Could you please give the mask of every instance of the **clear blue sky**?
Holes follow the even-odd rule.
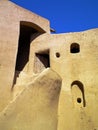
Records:
[[[57,33],[75,32],[89,29],[94,28],[98,28],[98,0],[10,0],[13,2],[33,12],[50,20],[50,23],[51,27],[55,29]]]

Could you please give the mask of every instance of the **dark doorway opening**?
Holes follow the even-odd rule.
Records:
[[[33,34],[38,33],[38,31],[31,27],[27,25],[24,25],[24,24],[20,22],[20,33],[19,37],[18,48],[16,62],[15,73],[14,78],[13,85],[16,84],[17,77],[18,77],[20,73],[24,68],[27,63],[28,63],[29,59],[30,45],[30,39]]]
[[[22,71],[29,59],[30,44],[30,38],[33,33],[37,33],[37,31],[31,27],[25,25],[21,25],[20,23],[20,33],[18,47],[18,51],[17,55],[16,66],[15,70],[20,71]]]

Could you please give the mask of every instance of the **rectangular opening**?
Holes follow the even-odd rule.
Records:
[[[35,57],[34,66],[34,73],[39,73],[43,71],[45,69],[49,67],[50,67],[50,63],[49,50],[46,51],[38,53],[35,53]]]

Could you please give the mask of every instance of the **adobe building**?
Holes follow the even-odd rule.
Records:
[[[98,130],[98,29],[94,29],[81,32],[71,33],[55,34],[51,34],[50,29],[49,21],[27,10],[22,8],[15,4],[9,1],[1,0],[0,3],[0,129],[3,130]]]

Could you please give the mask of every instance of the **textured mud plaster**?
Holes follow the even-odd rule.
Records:
[[[29,59],[29,55],[30,43],[31,35],[33,38],[33,39],[37,36],[42,34],[46,32],[49,33],[50,31],[49,25],[49,21],[48,20],[37,15],[29,11],[24,9],[13,3],[9,1],[4,0],[0,0],[0,65],[1,63],[0,70],[0,103],[3,105],[0,105],[0,111],[4,110],[3,109],[9,102],[12,98],[11,98],[12,96],[10,92],[11,88],[16,81],[16,79],[15,77],[19,75],[20,71],[22,71],[27,64]]]
[[[0,130],[98,130],[98,29],[93,29],[81,32],[72,33],[54,34],[50,34],[50,28],[48,20],[37,15],[29,11],[24,9],[9,1],[0,0],[0,5]]]
[[[25,86],[22,87],[24,87],[21,93],[17,94],[17,95],[12,101],[4,110],[1,114],[0,117],[0,129],[5,130],[47,130],[56,130],[57,128],[58,118],[57,110],[58,112],[58,102],[61,86],[61,78],[58,76],[59,75],[50,69],[48,69],[44,71],[35,79],[34,83],[32,80],[31,83],[29,85]],[[21,87],[19,86],[18,86],[16,87]]]

